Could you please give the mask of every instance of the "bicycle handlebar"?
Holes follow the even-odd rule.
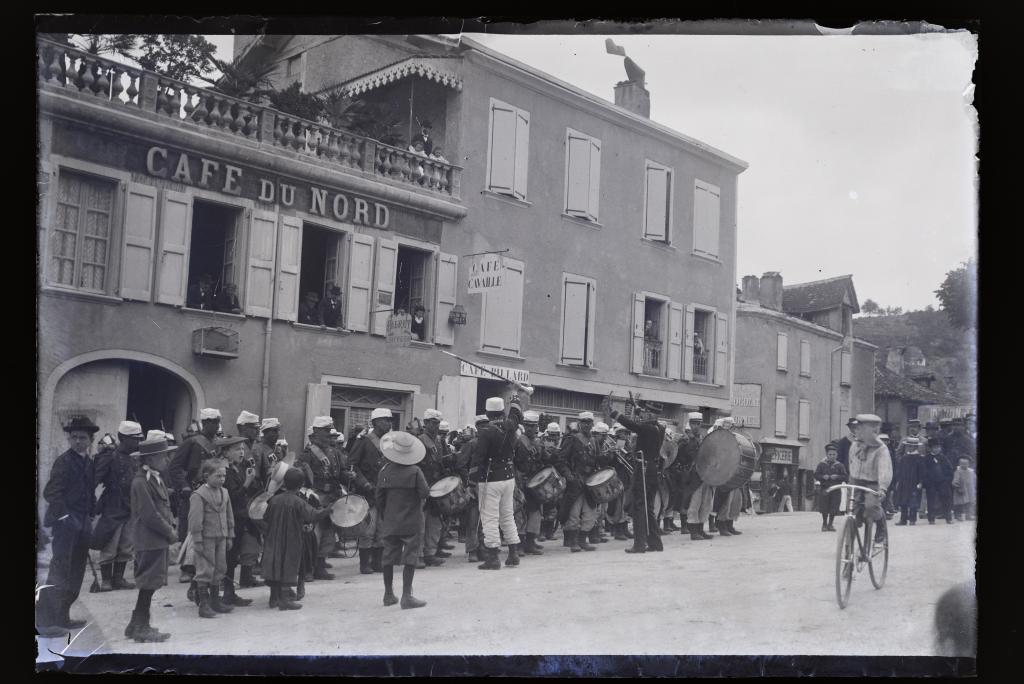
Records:
[[[861,490],[875,495],[880,497],[882,496],[881,491],[873,490],[869,488],[857,485],[847,484],[844,483],[832,486],[826,490],[826,494],[841,488],[847,488],[857,490]]]

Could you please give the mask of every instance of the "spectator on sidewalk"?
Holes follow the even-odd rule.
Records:
[[[793,512],[792,499],[792,486],[789,477],[789,473],[788,469],[783,469],[782,476],[776,482],[773,487],[776,500],[778,501],[777,512]]]
[[[835,531],[833,521],[840,504],[842,490],[827,492],[829,488],[847,481],[848,475],[845,467],[837,461],[838,451],[838,446],[834,441],[826,445],[826,458],[818,464],[815,473],[815,480],[819,483],[818,508],[822,516],[822,531]]]
[[[976,500],[976,473],[970,466],[970,459],[966,456],[962,456],[959,460],[959,465],[954,474],[952,482],[954,511],[958,520],[973,520],[973,507]]]
[[[902,453],[897,459],[891,486],[893,492],[892,496],[894,505],[898,507],[900,512],[900,519],[896,526],[916,525],[920,503],[925,472],[925,464],[919,439],[915,437],[908,437],[899,445]]]

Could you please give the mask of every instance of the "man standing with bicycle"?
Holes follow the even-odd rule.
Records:
[[[849,465],[850,483],[880,491],[881,497],[856,490],[855,501],[858,506],[863,506],[863,518],[876,524],[875,543],[882,543],[886,537],[885,517],[881,503],[889,488],[892,478],[892,463],[888,448],[878,439],[882,419],[872,414],[861,414],[856,417],[856,436],[849,453]]]

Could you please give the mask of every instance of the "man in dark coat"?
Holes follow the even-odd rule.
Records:
[[[952,464],[958,464],[960,458],[968,458],[971,463],[975,463],[976,453],[976,446],[975,441],[966,433],[966,424],[964,418],[957,418],[952,421],[952,431],[943,444],[943,450],[946,455]]]
[[[42,525],[52,528],[52,556],[45,584],[37,588],[37,630],[42,637],[57,637],[66,635],[72,630],[85,626],[86,620],[71,620],[70,608],[79,595],[88,559],[94,501],[94,465],[89,455],[94,436],[99,428],[84,416],[73,416],[64,427],[70,447],[55,460],[42,495],[48,505]]]
[[[332,285],[329,289],[327,295],[318,303],[316,311],[316,316],[320,325],[332,328],[338,328],[341,324],[341,318],[342,310],[340,298],[341,290],[337,285]]]
[[[851,417],[847,422],[848,434],[841,438],[837,443],[838,449],[837,460],[849,471],[849,451],[855,437],[855,429],[857,424],[857,420]]]
[[[920,505],[921,491],[925,473],[925,461],[922,454],[921,441],[916,437],[908,437],[903,440],[899,448],[902,454],[897,457],[892,486],[893,490],[893,503],[900,511],[901,516],[897,526],[916,525],[918,510]]]
[[[560,520],[564,526],[564,545],[569,547],[572,552],[593,551],[597,548],[588,542],[588,537],[597,520],[598,508],[592,501],[586,491],[586,480],[599,469],[599,454],[592,432],[594,417],[592,412],[586,411],[578,415],[579,432],[564,441],[559,456],[560,472],[566,479],[567,485],[560,514]]]
[[[100,518],[95,530],[106,530],[110,537],[100,550],[99,559],[101,578],[98,591],[103,592],[118,589],[134,589],[135,585],[124,579],[125,569],[133,554],[131,534],[128,525],[131,513],[131,487],[138,465],[133,455],[143,438],[141,424],[131,421],[122,421],[118,428],[118,444],[116,448],[99,452],[95,459],[95,481],[102,484],[104,488],[95,508]]]
[[[360,558],[360,573],[365,574],[383,571],[382,561],[383,545],[377,529],[379,512],[375,505],[375,491],[378,474],[385,462],[380,447],[380,439],[392,429],[393,423],[390,409],[381,407],[373,410],[370,417],[371,430],[363,437],[356,439],[349,456],[349,465],[354,475],[353,487],[355,492],[367,499],[370,506],[370,524],[357,540]]]
[[[226,572],[222,582],[224,602],[236,606],[249,606],[253,601],[239,596],[235,593],[234,576],[235,567],[242,564],[242,578],[248,578],[248,582],[240,582],[240,586],[255,586],[251,573],[251,567],[242,563],[242,553],[243,539],[254,534],[253,524],[249,517],[248,509],[250,500],[263,489],[250,462],[245,459],[245,438],[241,436],[217,439],[214,444],[220,451],[220,456],[228,461],[224,486],[230,497],[234,520],[234,542],[226,555]]]
[[[316,416],[313,421],[310,443],[296,459],[296,465],[302,468],[306,471],[310,487],[314,490],[321,505],[329,509],[340,496],[341,465],[332,446],[333,441],[330,434],[334,428],[333,419],[329,416]],[[327,558],[334,550],[337,539],[333,524],[329,519],[322,519],[317,526],[317,543],[316,562],[313,573],[314,579],[321,580],[334,580],[335,574],[328,572]]]
[[[469,472],[472,466],[478,438],[475,434],[464,442],[455,457],[455,469],[470,493],[470,501],[463,513],[462,521],[462,528],[467,558],[467,562],[479,562],[479,549],[482,545],[482,530],[480,522],[477,490],[470,481]],[[490,423],[486,415],[478,415],[475,419],[475,430]]]
[[[925,457],[923,481],[927,497],[927,517],[930,524],[934,524],[936,516],[945,517],[948,524],[953,524],[952,515],[952,481],[954,473],[954,468],[942,450],[942,445],[940,439],[935,439],[928,442],[928,453]]]
[[[300,579],[299,574],[304,547],[303,542],[303,525],[314,524],[328,517],[332,509],[326,508],[316,509],[301,498],[298,493],[305,481],[305,477],[299,469],[291,468],[284,475],[283,488],[269,500],[263,519],[266,527],[262,564],[262,575],[270,590],[269,606],[281,610],[300,609],[301,605],[291,600],[283,590],[297,585]]]
[[[516,437],[514,462],[516,469],[517,486],[524,495],[523,525],[519,535],[523,538],[521,551],[529,555],[543,555],[543,548],[536,541],[539,534],[542,514],[541,505],[532,494],[527,494],[527,486],[531,478],[547,465],[544,460],[545,451],[538,435],[540,415],[537,411],[525,411],[523,421],[524,433]]]
[[[429,487],[447,475],[450,464],[443,440],[439,437],[438,430],[443,415],[435,409],[426,409],[423,418],[423,432],[417,437],[425,447],[425,455],[419,466]],[[424,513],[424,528],[421,549],[422,554],[417,563],[417,569],[422,569],[428,566],[441,566],[444,562],[444,558],[449,555],[438,547],[441,542],[442,522],[440,513],[433,501],[428,498]]]
[[[187,306],[190,308],[213,311],[215,306],[214,285],[214,279],[210,274],[204,273],[200,277],[198,282],[189,287],[187,295]]]
[[[645,402],[639,406],[639,415],[634,420],[610,408],[610,400],[606,398],[601,411],[636,435],[632,484],[632,515],[634,526],[633,548],[624,549],[628,553],[643,553],[649,550],[657,552],[664,551],[658,532],[658,522],[653,506],[660,476],[661,462],[660,452],[664,437],[664,430],[657,421],[656,416],[662,406],[653,402]]]
[[[163,642],[171,635],[160,631],[150,625],[151,602],[155,591],[166,585],[169,560],[169,546],[178,540],[173,525],[174,518],[170,509],[168,492],[161,475],[167,468],[169,454],[177,448],[168,445],[165,439],[155,436],[140,443],[137,451],[132,454],[140,459],[141,466],[132,481],[130,491],[130,515],[135,557],[135,576],[139,592],[135,609],[124,635],[138,642]]]
[[[518,551],[519,539],[514,517],[515,475],[514,457],[515,439],[522,417],[522,407],[515,401],[510,402],[508,417],[505,416],[505,403],[502,397],[489,397],[485,403],[485,412],[491,423],[480,427],[469,476],[470,483],[477,486],[481,525],[484,533],[483,564],[476,566],[482,570],[494,570],[502,568],[498,556],[502,535],[508,544],[509,565],[518,566]]]
[[[299,302],[298,317],[298,322],[302,324],[313,325],[320,325],[321,323],[319,316],[318,305],[319,296],[314,292],[307,292],[303,300]]]
[[[842,483],[848,479],[848,473],[844,465],[837,461],[838,447],[834,441],[826,445],[826,458],[817,465],[814,477],[819,486],[818,503],[818,509],[822,516],[822,531],[835,531],[833,524],[834,517],[840,505],[842,490],[827,492],[829,488]]]

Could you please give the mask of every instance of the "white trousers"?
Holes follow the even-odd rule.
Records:
[[[484,535],[484,545],[489,548],[500,548],[502,533],[508,544],[516,544],[520,543],[514,516],[514,501],[515,481],[513,477],[507,480],[491,482],[479,482],[478,487],[480,520]]]

